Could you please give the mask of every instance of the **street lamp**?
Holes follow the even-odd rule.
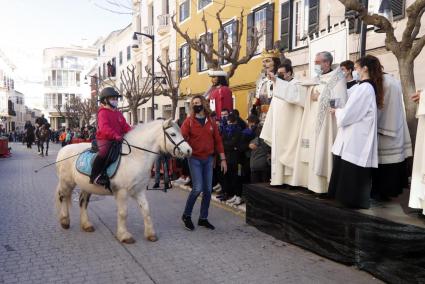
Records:
[[[144,33],[136,32],[134,32],[133,37],[133,42],[132,49],[136,51],[139,47],[138,35],[144,36],[149,38],[150,40],[151,38],[152,50],[152,56],[151,54],[152,60],[152,96],[151,98],[152,108],[151,116],[152,122],[155,118],[155,105],[154,101],[155,87],[155,67],[154,46],[154,40],[155,38],[153,34],[152,35]]]

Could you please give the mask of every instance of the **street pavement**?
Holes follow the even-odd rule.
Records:
[[[143,220],[135,202],[130,199],[128,219],[129,230],[137,241],[133,245],[123,245],[115,239],[116,221],[116,207],[113,197],[92,196],[89,206],[89,216],[96,229],[94,233],[81,232],[79,225],[78,193],[74,195],[71,211],[71,227],[68,231],[61,228],[55,216],[54,195],[57,179],[54,167],[49,167],[36,174],[34,170],[55,160],[59,147],[53,143],[49,157],[39,157],[34,149],[30,150],[18,143],[11,143],[12,154],[10,158],[0,159],[0,283],[344,283],[374,283],[379,281],[367,273],[331,261],[292,245],[277,240],[245,224],[244,218],[212,204],[210,210],[210,222],[216,226],[216,230],[210,231],[204,228],[197,228],[192,232],[185,230],[180,219],[188,193],[178,189],[173,189],[167,193],[159,192],[147,192],[152,216],[159,239],[155,244],[143,238]],[[194,210],[193,221],[197,220],[199,212],[199,201]]]

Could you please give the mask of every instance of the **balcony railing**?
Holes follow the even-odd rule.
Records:
[[[150,35],[154,35],[154,27],[155,26],[152,25],[144,27],[144,33]]]
[[[163,15],[159,15],[158,18],[158,33],[162,35],[163,34],[167,33],[170,29],[171,23],[170,15],[169,14],[165,14]]]

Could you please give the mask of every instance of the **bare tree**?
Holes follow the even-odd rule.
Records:
[[[80,113],[81,123],[83,125],[88,125],[90,124],[90,120],[97,114],[98,108],[98,104],[97,99],[93,98],[88,99],[80,100],[79,101],[77,105],[77,106]]]
[[[129,65],[126,69],[121,71],[120,77],[120,81],[122,84],[124,89],[122,94],[126,101],[128,105],[121,110],[124,112],[130,111],[133,118],[134,125],[138,124],[139,119],[137,110],[139,106],[143,105],[151,99],[152,95],[152,88],[151,90],[153,75],[149,72],[145,72],[147,73],[147,77],[140,78],[140,76],[136,74],[136,67],[133,65]],[[156,86],[155,93],[159,92],[158,91],[158,86]]]
[[[237,30],[233,37],[231,46],[228,41],[228,35],[223,27],[223,23],[221,15],[226,6],[226,1],[215,15],[220,27],[219,32],[222,36],[222,46],[217,49],[214,46],[214,42],[207,36],[211,33],[208,30],[208,23],[205,17],[205,11],[203,14],[202,20],[206,36],[200,37],[191,37],[188,33],[188,31],[182,31],[174,19],[175,15],[171,17],[173,27],[180,36],[184,38],[191,48],[203,55],[209,68],[217,67],[224,62],[231,64],[228,73],[229,80],[234,74],[239,65],[248,63],[256,53],[260,39],[262,35],[262,31],[258,31],[254,28],[248,32],[248,44],[247,51],[245,56],[241,56],[241,51],[242,47],[241,42],[242,36],[244,29],[244,10],[242,10],[237,20]]]
[[[167,56],[165,63],[162,61],[160,57],[158,57],[157,60],[161,68],[162,74],[164,76],[165,84],[160,83],[159,86],[160,86],[161,94],[170,98],[172,102],[172,119],[175,119],[175,117],[178,101],[180,82],[181,84],[181,77],[177,76],[176,69],[171,67],[175,64],[176,60],[171,61]]]
[[[70,128],[79,127],[81,114],[80,107],[81,100],[78,96],[74,98],[70,98],[68,102],[67,102],[63,105],[56,105],[56,109],[61,117],[65,118],[68,122]]]
[[[132,4],[132,0],[107,0],[99,1],[101,0],[96,0],[92,2],[96,7],[114,14],[118,14],[131,15],[133,14]]]
[[[397,58],[400,76],[404,97],[404,101],[406,109],[407,120],[413,143],[415,141],[416,133],[416,120],[415,118],[416,106],[409,98],[416,90],[414,74],[414,61],[422,50],[425,44],[425,35],[418,37],[421,26],[421,19],[425,11],[425,0],[417,0],[406,9],[407,22],[400,41],[397,39],[394,32],[394,28],[387,18],[377,14],[369,15],[366,7],[357,0],[338,0],[349,10],[353,10],[359,12],[359,17],[365,24],[375,26],[381,28],[386,34],[385,45],[386,49],[392,52]]]

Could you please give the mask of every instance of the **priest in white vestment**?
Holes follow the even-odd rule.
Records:
[[[340,108],[344,106],[347,100],[347,93],[345,77],[339,68],[333,70],[331,69],[333,58],[329,52],[321,52],[316,55],[315,62],[315,71],[317,75],[311,82],[304,82],[304,86],[308,87],[307,96],[300,129],[301,131],[297,144],[292,181],[293,185],[306,187],[310,190],[316,193],[326,193],[332,171],[333,160],[332,153],[332,146],[336,136],[337,130],[335,118],[328,111],[330,106]]]
[[[415,100],[419,99],[419,106],[416,115],[418,119],[418,124],[416,138],[413,166],[411,185],[409,201],[409,207],[417,209],[422,209],[425,216],[425,146],[425,94],[422,92],[418,92],[411,98]]]
[[[268,75],[273,84],[273,97],[262,130],[260,137],[271,147],[271,185],[280,185],[285,184],[294,185],[291,178],[294,165],[295,155],[300,129],[307,88],[301,85],[299,81],[293,78],[293,71],[291,65],[286,64],[281,66],[278,70],[279,77],[276,78],[272,73]]]
[[[383,108],[378,110],[378,149],[379,165],[377,170],[374,170],[373,179],[372,197],[377,200],[384,201],[389,200],[390,197],[397,197],[408,184],[408,172],[406,159],[412,156],[412,147],[410,135],[406,119],[401,83],[389,74],[384,74],[384,79],[383,83],[384,89],[384,97]]]

